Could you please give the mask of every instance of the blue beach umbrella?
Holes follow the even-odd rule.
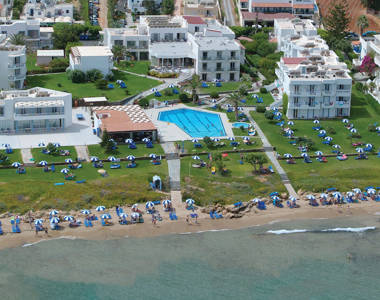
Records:
[[[125,213],[120,213],[119,216],[124,219],[125,219],[129,216]]]
[[[43,224],[43,220],[41,219],[36,219],[34,222],[35,225],[42,225]]]
[[[113,156],[109,156],[107,159],[108,161],[113,162],[117,161],[117,159]]]
[[[369,143],[364,146],[367,148],[372,149],[373,147],[373,145]]]
[[[67,174],[71,171],[69,169],[65,168],[63,170],[62,168],[60,172],[64,174]]]
[[[351,128],[350,131],[352,133],[357,133],[357,129],[353,128]]]
[[[342,122],[346,124],[350,123],[349,122],[349,120],[347,119],[343,119]]]
[[[367,193],[372,195],[376,194],[376,190],[373,188],[371,188],[367,190]]]
[[[192,199],[190,198],[186,200],[185,203],[189,206],[190,206],[194,205],[195,201]]]
[[[38,147],[45,147],[45,143],[44,142],[40,142],[38,145]]]
[[[132,209],[138,209],[138,204],[136,203],[132,205]]]
[[[82,212],[81,213],[85,215],[89,215],[91,212],[90,210],[84,209],[80,211]]]
[[[19,168],[21,165],[22,164],[18,162],[14,162],[13,164],[12,162],[12,167],[17,168]]]
[[[105,210],[105,206],[97,206],[96,209],[96,211],[104,211]]]
[[[95,156],[93,156],[90,158],[91,162],[95,162],[99,161],[99,158]]]
[[[280,200],[279,196],[275,195],[271,197],[273,198],[272,199],[276,201]]]
[[[337,192],[333,192],[332,194],[334,198],[341,198],[341,196],[342,196],[340,192],[336,191]]]
[[[198,156],[193,156],[192,158],[195,160],[200,160],[200,157]]]
[[[242,140],[249,141],[250,139],[250,138],[246,136],[242,138],[244,139]]]
[[[6,143],[1,145],[3,145],[3,147],[8,148],[12,147],[10,146],[12,145]]]
[[[362,193],[361,189],[359,188],[354,188],[353,191],[355,194],[359,194]]]
[[[149,138],[148,138],[143,138],[142,141],[146,143],[151,141],[150,140]]]
[[[307,153],[301,153],[301,156],[305,158],[309,156],[308,155]]]
[[[221,141],[220,140],[220,139],[215,137],[212,137],[211,140],[215,142]]]
[[[292,126],[294,125],[294,122],[293,121],[289,121],[288,120],[287,125]]]
[[[318,120],[314,120],[313,123],[315,124],[319,124],[321,122]]]
[[[292,158],[293,156],[291,154],[287,153],[283,155],[285,159],[286,158]]]
[[[364,149],[359,147],[355,149],[357,153],[364,153]]]
[[[125,143],[130,144],[134,143],[133,139],[127,139],[126,138]]]
[[[73,160],[70,158],[64,160],[66,161],[64,162],[69,163],[73,163]]]
[[[323,154],[323,152],[321,151],[316,151],[315,154],[319,156],[322,156]]]
[[[149,157],[153,159],[156,159],[157,157],[157,155],[153,153],[149,154]]]
[[[324,193],[321,193],[320,196],[321,198],[326,200],[328,198],[328,194]]]
[[[158,89],[156,88],[152,88],[152,92],[158,92]]]
[[[198,139],[192,139],[193,144],[194,143],[198,143]]]
[[[235,141],[235,138],[233,137],[229,137],[228,140],[233,141]]]
[[[59,213],[57,210],[53,209],[54,210],[50,211],[49,215],[52,216],[58,215]]]
[[[60,147],[61,146],[60,143],[54,143],[52,144],[56,147]]]
[[[349,197],[353,197],[355,194],[351,191],[349,191],[345,194]]]
[[[169,88],[174,88],[176,86],[173,84],[169,84]]]
[[[131,217],[132,219],[136,219],[140,217],[140,214],[136,212],[132,212],[134,213],[131,213]]]
[[[293,202],[297,201],[297,198],[293,196],[292,196],[288,198],[290,199],[289,200]]]
[[[326,134],[326,130],[320,130],[319,133],[322,134]]]
[[[330,142],[334,139],[332,137],[328,136],[323,139],[329,142]]]
[[[307,194],[307,199],[310,200],[315,200],[316,199],[314,195],[310,194],[308,196]]]
[[[57,217],[53,217],[50,219],[50,223],[55,224],[59,223],[60,219]]]
[[[44,166],[48,165],[48,162],[46,161],[40,161],[39,164],[40,166]]]
[[[112,218],[110,214],[102,214],[101,217],[103,219],[111,219]]]
[[[148,209],[152,209],[154,207],[154,203],[152,201],[148,201],[145,206],[147,210]]]
[[[64,220],[67,221],[73,221],[74,219],[74,217],[69,215],[65,216],[64,215]]]
[[[336,149],[340,149],[342,147],[340,145],[336,144],[335,143],[332,147]]]
[[[131,155],[129,155],[125,158],[127,158],[127,160],[134,161],[135,160],[135,156]]]
[[[167,200],[169,199],[163,201],[163,206],[165,207],[171,204],[171,200]]]
[[[379,132],[380,132],[380,126],[375,128],[377,129],[376,130]]]

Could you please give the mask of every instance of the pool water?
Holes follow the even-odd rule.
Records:
[[[238,123],[234,123],[231,125],[235,128],[241,128],[239,127],[243,126],[243,128],[247,129],[251,127],[252,126],[248,123],[240,122],[236,122]]]
[[[187,109],[177,109],[168,111],[160,112],[158,120],[173,123],[175,124],[189,135],[196,138],[202,138],[206,136],[211,137],[215,137],[226,136],[225,130],[222,122],[220,118],[219,114],[203,112],[197,110]]]

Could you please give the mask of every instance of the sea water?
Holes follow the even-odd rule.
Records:
[[[346,299],[380,299],[380,228],[379,215],[368,218],[346,218],[330,220],[315,220],[278,223],[239,230],[231,230],[172,235],[149,238],[126,238],[104,241],[89,241],[69,238],[41,242],[33,245],[0,251],[0,299]]]

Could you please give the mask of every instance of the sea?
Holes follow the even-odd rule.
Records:
[[[331,219],[314,219],[305,221],[279,222],[237,230],[226,230],[190,233],[144,238],[125,237],[117,240],[90,241],[67,237],[0,251],[0,299],[224,299],[380,299],[380,215]]]

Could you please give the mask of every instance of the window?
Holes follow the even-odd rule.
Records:
[[[199,26],[195,26],[195,32],[199,32]]]
[[[230,68],[231,70],[235,70],[235,63],[233,62],[230,63]]]
[[[308,105],[311,106],[315,106],[315,98],[313,97],[309,97],[308,101]]]
[[[203,52],[202,55],[203,59],[207,59],[208,55],[208,52]]]
[[[207,63],[203,63],[202,66],[202,68],[205,72],[207,69]]]
[[[330,91],[330,84],[325,84],[324,86],[324,90],[327,92]]]
[[[221,79],[221,73],[216,73],[216,79],[219,80]]]
[[[315,86],[314,85],[310,85],[310,93],[314,93],[315,91]]]
[[[299,104],[299,98],[297,97],[295,97],[293,98],[294,106],[298,106]]]
[[[41,114],[42,112],[42,110],[39,106],[37,109],[36,107],[36,112],[37,114]]]
[[[338,90],[344,90],[345,89],[344,85],[338,85]]]
[[[235,74],[234,73],[230,73],[230,81],[235,81]]]
[[[124,46],[123,45],[123,40],[114,40],[114,45]]]
[[[130,48],[135,48],[136,46],[136,42],[134,41],[127,41],[127,46],[125,47]]]
[[[68,10],[66,10],[66,12],[68,15],[70,11]]]
[[[298,118],[298,109],[294,109],[293,112],[293,118]]]
[[[0,116],[4,116],[4,107],[0,107]]]
[[[300,86],[299,85],[295,85],[294,87],[294,91],[295,93],[299,93],[300,89]]]
[[[221,51],[217,51],[217,57],[218,59],[222,59],[222,52]]]
[[[207,81],[207,74],[203,73],[202,76],[202,81]]]
[[[323,99],[324,103],[324,105],[330,105],[330,97],[329,96],[325,96]]]
[[[222,70],[222,64],[221,63],[217,63],[216,66],[216,70],[218,71]]]
[[[236,55],[235,51],[231,51],[231,58],[235,58],[236,56]]]

